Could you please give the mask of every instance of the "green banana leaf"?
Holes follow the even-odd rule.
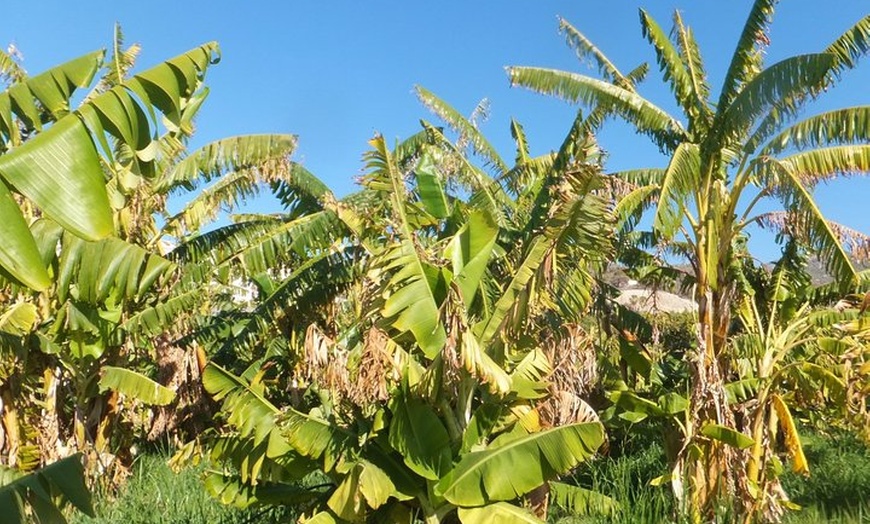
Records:
[[[496,439],[489,448],[465,455],[447,475],[443,477],[434,490],[448,501],[458,506],[472,507],[481,506],[493,501],[506,501],[513,500],[533,490],[558,475],[566,472],[592,456],[604,441],[604,427],[599,423],[580,423],[549,429],[536,433]]]

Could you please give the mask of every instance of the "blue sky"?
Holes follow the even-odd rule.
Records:
[[[412,94],[414,84],[425,86],[467,114],[484,96],[490,101],[490,117],[482,129],[506,158],[514,157],[508,124],[511,116],[523,123],[535,154],[557,148],[575,112],[568,104],[508,86],[504,65],[532,65],[561,68],[594,75],[591,65],[579,63],[557,32],[557,14],[569,20],[625,71],[646,60],[654,67],[640,91],[663,108],[677,111],[654,65],[653,53],[639,33],[638,8],[643,6],[667,29],[676,7],[696,32],[714,88],[721,82],[751,1],[587,0],[534,2],[514,0],[367,2],[290,1],[286,2],[174,2],[38,1],[7,6],[0,32],[0,46],[13,41],[25,57],[24,66],[31,74],[110,43],[114,22],[121,22],[128,42],[140,42],[144,49],[138,64],[144,68],[210,40],[219,41],[224,59],[207,75],[211,94],[199,118],[196,144],[236,134],[270,132],[299,134],[300,142],[295,157],[341,194],[353,190],[353,177],[359,174],[367,140],[378,131],[391,140],[417,132],[419,118],[434,120]],[[865,0],[791,0],[780,4],[769,36],[768,63],[793,54],[817,52],[869,11]],[[867,211],[870,181],[854,179],[819,188],[819,201],[829,217],[870,234],[870,215]],[[610,154],[609,170],[665,164],[655,149],[625,126],[610,123],[599,139]],[[809,111],[870,103],[870,61],[866,61]],[[763,259],[776,255],[767,236],[759,235],[752,248]]]

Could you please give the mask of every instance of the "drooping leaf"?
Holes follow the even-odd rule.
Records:
[[[291,154],[295,148],[297,140],[293,135],[243,135],[222,139],[208,144],[198,149],[176,164],[155,183],[155,192],[167,191],[182,185],[191,190],[195,188],[202,182],[209,182],[227,173],[260,168],[275,169],[269,162],[279,164]]]
[[[459,519],[462,524],[491,524],[496,522],[506,524],[543,524],[544,522],[536,517],[527,509],[511,504],[504,502],[497,502],[486,506],[469,508],[459,508],[458,513]]]
[[[47,110],[44,116],[51,123],[70,113],[70,99],[78,88],[87,87],[102,64],[104,53],[99,50],[74,59],[31,77],[26,77],[23,71],[6,53],[2,53],[3,72],[9,72],[21,80],[0,95],[0,136],[5,150],[9,140],[18,134],[17,124],[13,124],[13,117],[17,117],[17,121],[24,125],[26,131],[41,130],[43,123],[39,107]]]
[[[33,236],[25,221],[20,209],[5,183],[0,182],[0,266],[24,284],[36,290],[44,290],[50,283],[50,279],[44,263],[39,252]]]
[[[202,375],[203,386],[213,397],[217,401],[223,401],[223,410],[227,415],[227,421],[238,429],[239,433],[243,436],[253,436],[256,445],[266,440],[276,428],[275,418],[280,411],[260,393],[256,391],[244,380],[230,373],[215,363],[209,363],[205,368]]]
[[[621,506],[616,500],[599,492],[573,485],[557,482],[550,482],[550,500],[553,505],[565,509],[575,515],[611,515]]]
[[[788,233],[802,240],[816,251],[828,270],[841,285],[849,285],[855,283],[857,273],[849,256],[842,245],[838,236],[823,215],[811,193],[798,173],[793,172],[788,165],[783,164],[776,160],[771,160],[767,163],[772,167],[777,177],[776,182],[779,187],[778,191],[784,197],[786,206],[790,213],[786,225]]]
[[[779,395],[773,394],[770,398],[780,423],[780,427],[784,436],[786,448],[793,461],[793,472],[809,476],[809,468],[807,460],[804,454],[797,429],[788,407]]]
[[[540,432],[494,442],[487,449],[464,455],[452,470],[440,480],[435,489],[448,501],[459,506],[481,506],[491,502],[512,500],[533,490],[559,474],[566,472],[591,456],[604,440],[603,426],[599,423],[579,423],[545,430]]]
[[[398,394],[391,402],[392,417],[389,430],[389,443],[402,457],[407,466],[422,477],[432,480],[437,480],[451,468],[450,439],[446,429],[434,410],[421,401],[403,394]]]
[[[59,460],[31,473],[23,475],[6,468],[0,468],[0,514],[14,522],[24,522],[26,518],[24,503],[32,507],[38,512],[49,513],[53,516],[53,522],[67,523],[60,513],[56,509],[55,502],[49,494],[50,490],[59,493],[63,499],[88,516],[95,517],[90,494],[85,484],[85,478],[81,454],[75,455]]]
[[[242,509],[254,506],[272,505],[301,506],[309,504],[323,496],[323,489],[310,489],[295,483],[261,482],[254,486],[247,483],[238,476],[209,471],[205,477],[203,483],[206,490],[211,496],[223,504]]]
[[[373,509],[377,509],[387,502],[388,498],[392,495],[395,490],[395,486],[387,473],[383,470],[372,463],[367,461],[362,461],[360,465],[361,471],[359,477],[359,489],[366,501],[368,506]]]
[[[722,425],[713,423],[707,423],[701,429],[700,433],[705,436],[739,449],[746,449],[754,444],[754,440],[748,436],[740,432]]]
[[[175,398],[175,392],[164,386],[135,371],[112,366],[103,366],[99,383],[101,391],[112,390],[150,405],[169,405]]]
[[[601,104],[624,118],[635,126],[639,132],[650,135],[659,146],[668,149],[675,147],[685,133],[680,123],[658,107],[634,92],[594,78],[558,70],[527,67],[509,67],[508,72],[512,85],[520,85],[538,92],[555,96],[573,102],[582,102],[588,105]]]
[[[36,306],[27,302],[19,302],[11,306],[4,312],[0,316],[0,332],[15,336],[24,336],[32,330],[38,318],[38,312]]]
[[[346,521],[356,522],[363,519],[366,509],[366,504],[359,485],[361,469],[357,464],[343,479],[327,501],[327,506],[340,518]]]
[[[860,143],[866,140],[870,134],[870,106],[859,106],[835,110],[812,116],[784,129],[767,141],[763,148],[759,151],[759,155],[773,155],[792,148],[800,150],[810,147],[817,147],[841,144]],[[754,136],[747,144],[746,149],[755,150],[757,140]]]

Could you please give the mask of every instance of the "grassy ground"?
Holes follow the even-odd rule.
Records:
[[[794,502],[801,506],[802,510],[789,512],[783,524],[810,524],[823,523],[846,524],[870,524],[870,446],[846,433],[830,433],[825,435],[804,431],[802,441],[811,469],[811,476],[803,477],[788,473],[783,478],[784,488]],[[574,478],[575,482],[610,496],[620,502],[620,510],[613,516],[591,515],[571,516],[557,510],[553,511],[550,520],[562,524],[654,524],[675,522],[674,502],[667,486],[650,486],[648,482],[667,470],[662,449],[656,440],[648,437],[625,443],[618,453],[599,459],[580,469]],[[729,522],[727,515],[723,515],[721,522]]]
[[[72,516],[71,524],[231,524],[292,522],[288,515],[273,511],[251,510],[242,510],[222,505],[207,494],[200,479],[202,468],[190,468],[176,475],[166,464],[166,457],[161,455],[144,455],[134,465],[133,473],[125,487],[115,497],[111,498],[97,494],[94,501],[97,518],[92,518],[79,514]]]
[[[811,475],[806,478],[789,473],[784,476],[783,484],[793,501],[806,508],[802,511],[790,514],[786,524],[806,524],[818,522],[851,523],[870,523],[870,446],[847,433],[835,432],[824,435],[805,431],[802,437],[804,450],[810,465]]]
[[[71,524],[234,524],[294,522],[288,513],[264,512],[257,510],[241,510],[221,505],[204,491],[200,477],[203,468],[194,468],[175,474],[166,465],[166,457],[162,455],[145,455],[138,460],[128,484],[115,498],[96,496],[97,519],[76,515]],[[811,465],[811,476],[806,478],[787,473],[782,481],[791,498],[805,509],[787,514],[785,524],[835,523],[840,524],[870,524],[870,447],[848,434],[816,434],[804,432],[804,450]],[[613,516],[573,516],[554,509],[550,521],[564,524],[655,524],[673,522],[674,504],[668,486],[650,486],[648,482],[666,470],[662,448],[655,438],[641,438],[626,442],[612,442],[618,450],[579,469],[572,481],[612,497],[620,503],[621,510]]]

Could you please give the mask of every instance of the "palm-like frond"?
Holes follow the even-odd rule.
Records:
[[[700,189],[701,181],[700,165],[701,167],[700,149],[696,145],[686,142],[679,146],[672,157],[661,185],[654,225],[666,238],[672,237],[681,225],[685,215],[685,198]]]
[[[523,164],[529,161],[530,157],[529,146],[524,129],[520,123],[514,119],[511,119],[511,134],[516,144],[516,155],[515,164]]]
[[[227,421],[235,427],[241,436],[253,438],[254,445],[258,445],[270,438],[281,438],[277,431],[276,418],[280,411],[269,401],[265,397],[261,388],[255,389],[243,379],[238,377],[216,364],[210,362],[205,368],[202,376],[203,386],[216,400],[223,403],[223,411],[227,416]]]
[[[599,73],[608,81],[618,86],[630,91],[634,91],[634,86],[636,82],[623,75],[619,70],[606,56],[603,52],[599,49],[579,31],[566,20],[560,17],[559,20],[559,31],[565,35],[567,43],[575,52],[580,60],[590,59],[594,61],[598,67]]]
[[[259,194],[263,188],[262,186],[270,180],[261,178],[275,176],[275,173],[264,173],[258,169],[250,169],[239,171],[235,171],[223,177],[188,201],[178,213],[167,218],[162,230],[176,237],[182,237],[188,234],[197,233],[203,225],[213,220],[222,212],[231,211],[247,200]]]
[[[504,326],[510,313],[517,306],[517,298],[523,293],[546,259],[557,248],[572,259],[571,263],[581,265],[605,254],[609,237],[604,228],[607,218],[605,202],[593,192],[600,187],[601,181],[597,173],[580,171],[566,176],[565,185],[574,186],[545,212],[549,218],[543,223],[543,232],[533,237],[529,245],[522,253],[522,261],[512,273],[512,278],[494,305],[491,313],[481,326],[479,337],[482,346],[487,347]]]
[[[207,144],[177,163],[154,184],[155,192],[166,192],[181,187],[187,190],[196,189],[201,182],[209,182],[227,173],[254,169],[277,170],[285,167],[282,163],[294,150],[297,142],[296,137],[291,135],[244,135],[223,139]]]
[[[756,0],[751,9],[734,52],[720,92],[720,97],[717,105],[719,114],[728,109],[734,99],[745,84],[761,71],[763,58],[761,47],[767,44],[766,30],[772,19],[775,5],[778,0]]]
[[[870,50],[870,16],[867,16],[852,27],[827,48],[823,51],[831,60],[826,72],[821,88],[825,88],[833,82],[837,76],[847,69],[855,67],[858,59]],[[783,123],[789,121],[803,108],[807,101],[819,93],[820,89],[819,85],[808,85],[804,92],[795,92],[777,102],[758,126],[753,135],[743,147],[745,151],[752,151],[782,127]]]
[[[528,159],[522,163],[519,163],[508,171],[504,173],[499,181],[518,197],[515,207],[515,212],[523,208],[523,201],[527,200],[529,196],[537,193],[550,172],[554,169],[556,155],[552,153]]]
[[[588,515],[593,514],[612,515],[620,506],[619,502],[614,499],[599,492],[572,485],[559,482],[550,482],[550,495],[555,506],[566,509],[576,515]]]
[[[171,118],[184,99],[195,92],[217,46],[208,44],[144,72],[83,104],[75,113],[63,116],[47,129],[0,157],[0,175],[19,192],[66,229],[84,238],[94,240],[107,236],[113,229],[112,215],[105,189],[103,165],[96,148],[98,143],[110,159],[112,154],[106,139],[107,133],[129,145],[143,163],[150,161],[148,145],[152,143],[146,111],[156,123],[155,107]],[[35,107],[34,97],[44,106],[62,116],[68,109],[68,99],[74,86],[91,81],[95,64],[102,58],[98,53],[81,58],[66,70],[62,67],[30,80],[39,80],[32,90],[25,84],[16,85],[0,98],[0,118],[9,129],[18,129],[4,106],[4,100],[17,107]],[[45,288],[45,276],[33,268],[13,265],[8,270],[34,283],[37,288]],[[28,243],[21,236],[7,235],[4,243]]]
[[[27,78],[27,74],[14,55],[14,50],[10,45],[10,51],[8,52],[0,49],[0,81],[4,81],[10,83],[17,83],[22,81]]]
[[[104,52],[97,51],[72,60],[35,76],[23,79],[0,94],[0,138],[2,142],[1,151],[17,145],[20,139],[18,123],[22,124],[25,131],[41,131],[45,123],[57,121],[70,112],[70,100],[77,88],[83,88],[89,85],[102,64]]]
[[[803,184],[810,188],[821,182],[827,181],[840,175],[847,175],[864,174],[870,172],[870,146],[863,145],[857,146],[847,145],[813,149],[779,159],[763,158],[751,167],[764,183],[769,184],[774,191],[778,190],[780,183],[789,183],[787,179],[780,177],[781,172],[780,167],[784,166],[791,173],[800,179]]]
[[[685,132],[681,124],[661,109],[634,92],[595,78],[558,70],[528,67],[509,67],[507,71],[512,85],[519,85],[540,93],[552,95],[573,102],[580,102],[592,106],[600,104],[624,118],[633,125],[642,133],[650,135],[657,145],[665,149],[672,149],[681,140],[685,139]]]
[[[149,290],[157,279],[175,269],[175,264],[159,256],[151,254],[140,247],[117,239],[109,239],[97,242],[86,242],[70,234],[65,234],[58,264],[57,291],[59,299],[64,301],[69,294],[74,293],[76,299],[94,304],[100,303],[110,295],[127,299],[137,298]]]
[[[783,117],[794,113],[799,102],[808,94],[813,95],[821,91],[826,84],[829,72],[834,63],[834,58],[827,54],[808,54],[787,58],[765,69],[753,77],[734,98],[727,110],[721,113],[721,119],[715,129],[713,140],[743,140],[745,135],[759,118],[771,112],[775,112],[777,121],[781,121]],[[725,146],[725,141],[718,146]]]
[[[346,246],[332,253],[327,252],[311,257],[297,267],[275,287],[271,294],[261,299],[253,311],[245,315],[246,322],[240,330],[224,343],[220,351],[229,354],[234,351],[249,350],[257,344],[261,334],[274,328],[274,323],[284,312],[300,309],[303,304],[306,309],[313,310],[331,301],[352,281],[355,273],[359,268],[353,263],[360,253],[357,248]]]
[[[853,228],[829,220],[825,223],[838,242],[849,254],[851,260],[858,261],[865,261],[870,259],[870,236]],[[762,214],[757,219],[760,224],[779,233],[794,234],[794,218],[786,211],[775,211]],[[840,293],[841,283],[835,281],[833,287],[825,285],[815,289],[813,293],[819,297],[823,296],[834,297],[836,293]],[[865,270],[856,273],[855,285],[860,286],[867,278],[868,274]]]
[[[819,148],[801,152],[778,160],[779,163],[786,166],[790,172],[796,174],[804,184],[810,187],[815,186],[818,182],[827,181],[840,175],[870,174],[870,145],[845,145],[825,148]]]
[[[252,484],[251,479],[241,475],[226,474],[222,472],[209,471],[203,481],[204,488],[215,499],[226,505],[231,505],[242,509],[254,506],[286,506],[302,509],[324,496],[325,492],[322,487],[310,489],[297,482],[280,483],[282,482],[256,481]],[[262,464],[253,452],[247,452],[244,457],[255,464]],[[312,519],[306,522],[314,522]]]
[[[699,113],[694,122],[696,126],[701,125],[701,132],[706,132],[713,118],[713,111],[709,105],[710,90],[701,53],[691,29],[683,24],[680,12],[676,11],[674,15],[674,21],[673,34],[676,39],[682,61],[686,68],[691,87],[692,99],[696,102]]]
[[[662,168],[640,168],[642,169],[627,170],[608,174],[608,176],[625,182],[634,186],[661,185],[665,179],[667,170]]]
[[[784,223],[787,233],[801,239],[817,252],[819,257],[825,263],[826,268],[841,285],[848,286],[856,284],[856,271],[838,236],[824,216],[798,173],[791,172],[790,167],[772,159],[771,164],[778,178],[778,192],[783,198],[788,214]],[[769,219],[770,215],[763,215],[759,222],[761,225],[774,226],[779,224]]]
[[[486,162],[492,164],[500,172],[507,171],[507,166],[490,143],[474,124],[464,117],[449,104],[430,91],[418,85],[415,90],[420,101],[431,111],[447,123],[453,130],[459,134],[461,140],[467,140],[475,152],[481,155]]]
[[[294,259],[301,259],[322,252],[349,235],[347,230],[333,213],[324,211],[308,214],[294,220],[282,221],[247,242],[223,261],[233,258],[239,259],[250,274],[264,273],[269,269],[290,265]]]
[[[651,43],[655,50],[657,61],[663,74],[664,81],[669,82],[672,93],[686,115],[690,116],[690,122],[704,109],[705,101],[698,98],[693,85],[693,81],[679,51],[659,25],[645,10],[640,9],[640,17],[643,36]]]
[[[157,336],[166,331],[166,326],[173,325],[179,328],[184,326],[181,320],[185,314],[202,306],[203,290],[199,287],[195,289],[174,295],[151,306],[143,308],[122,322],[119,328],[131,335]]]
[[[656,185],[648,185],[635,188],[631,192],[619,199],[614,211],[616,218],[615,231],[626,233],[636,225],[640,219],[644,211],[656,203],[658,198],[660,186]]]
[[[856,67],[858,59],[870,52],[870,15],[867,15],[855,24],[848,30],[825,49],[825,53],[833,54],[836,58],[837,65],[835,70],[838,72],[848,68]]]
[[[810,117],[783,130],[769,140],[759,152],[759,156],[775,155],[789,149],[802,150],[806,148],[840,144],[861,143],[870,140],[870,106],[859,106],[831,111]],[[747,144],[747,149],[754,150],[757,146],[755,135]]]

